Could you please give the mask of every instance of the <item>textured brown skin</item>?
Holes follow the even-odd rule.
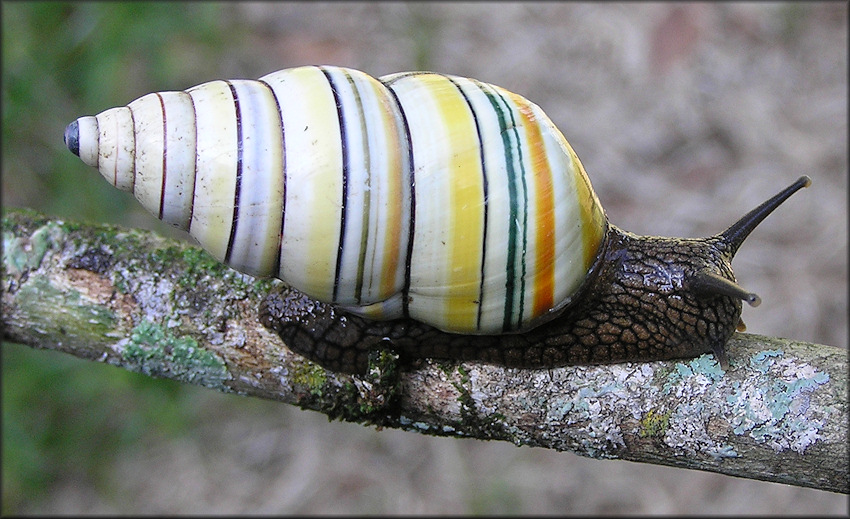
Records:
[[[414,320],[371,321],[345,312],[331,305],[313,300],[293,289],[271,294],[260,304],[259,315],[262,323],[279,334],[289,348],[333,371],[363,374],[367,370],[369,351],[391,349],[407,361],[419,358],[474,360],[516,368],[545,368],[577,364],[595,364],[694,357],[713,351],[722,365],[726,364],[724,345],[739,323],[743,303],[738,299],[720,295],[702,296],[690,291],[689,282],[694,273],[706,269],[734,281],[731,265],[732,253],[722,238],[686,239],[636,236],[609,225],[604,246],[587,279],[574,298],[549,321],[525,332],[499,335],[463,335],[448,333]]]

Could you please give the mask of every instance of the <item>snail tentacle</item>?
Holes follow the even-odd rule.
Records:
[[[740,219],[719,235],[727,248],[730,255],[733,257],[743,242],[756,227],[772,212],[792,195],[801,189],[810,186],[812,182],[810,176],[804,175],[792,184],[758,206]]]
[[[757,294],[747,291],[732,281],[709,271],[699,271],[691,279],[691,288],[696,293],[706,295],[724,295],[737,298],[747,302],[751,307],[758,307],[761,303],[761,299]]]

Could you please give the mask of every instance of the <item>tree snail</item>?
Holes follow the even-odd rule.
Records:
[[[726,367],[725,343],[741,322],[742,300],[756,306],[760,299],[736,285],[730,261],[746,237],[772,211],[811,180],[804,176],[715,237],[688,239],[635,236],[609,223],[575,151],[540,108],[517,94],[475,80],[427,72],[399,73],[376,79],[356,70],[324,66],[287,69],[253,80],[210,81],[184,91],[147,94],[127,105],[74,121],[64,132],[67,147],[119,189],[131,192],[155,216],[189,232],[209,252],[235,269],[254,275],[278,277],[297,290],[268,296],[259,308],[259,318],[297,352],[335,371],[364,372],[370,351],[389,347],[408,359],[427,357],[482,361],[513,367],[540,368],[564,365],[687,358],[710,352]]]

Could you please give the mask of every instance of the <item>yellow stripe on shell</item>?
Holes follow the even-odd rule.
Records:
[[[474,114],[481,147],[480,153],[483,166],[483,177],[486,181],[486,208],[486,228],[482,237],[484,256],[481,260],[479,279],[479,308],[481,329],[476,328],[473,332],[490,331],[500,331],[504,324],[507,290],[506,271],[508,260],[508,238],[511,226],[515,224],[511,208],[510,184],[517,182],[517,168],[509,167],[508,162],[516,163],[518,157],[513,147],[506,147],[505,134],[513,136],[506,101],[489,85],[468,79],[453,77],[453,81],[460,86]]]
[[[447,84],[438,90],[447,94],[439,96],[440,114],[450,132],[447,136],[452,148],[448,172],[450,181],[450,204],[451,220],[448,227],[451,231],[451,250],[448,258],[450,275],[447,281],[445,322],[453,329],[477,330],[477,320],[480,291],[480,275],[484,228],[483,223],[484,195],[482,165],[480,159],[480,145],[472,114],[464,98],[452,84]]]
[[[229,240],[232,219],[236,180],[237,145],[235,109],[230,89],[224,81],[212,81],[187,90],[192,97],[196,108],[197,132],[198,138],[197,147],[196,178],[194,191],[193,212],[189,230],[202,246],[216,258],[223,260]]]
[[[563,143],[578,170],[576,174],[575,191],[579,205],[580,203],[583,234],[583,264],[585,271],[589,270],[596,260],[605,234],[606,225],[605,216],[601,204],[593,190],[585,170],[577,155],[567,141],[563,138]]]
[[[410,315],[414,318],[431,322],[442,328],[460,331],[476,331],[483,236],[482,208],[483,202],[482,174],[476,129],[470,110],[459,90],[447,77],[435,74],[416,74],[396,80],[390,86],[398,95],[407,116],[411,134],[415,172],[415,233],[411,268]]]
[[[339,245],[339,230],[342,204],[341,177],[342,164],[339,123],[334,98],[323,73],[317,67],[301,67],[271,74],[263,78],[273,87],[281,103],[286,155],[286,209],[281,254],[280,277],[315,298],[327,301],[332,299],[336,261]]]

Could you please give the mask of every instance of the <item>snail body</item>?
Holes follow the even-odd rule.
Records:
[[[476,80],[426,72],[392,74],[376,79],[353,69],[325,66],[282,70],[255,80],[212,81],[183,91],[152,93],[127,105],[72,122],[65,131],[66,146],[118,188],[130,192],[155,216],[188,232],[214,256],[238,270],[255,275],[278,277],[296,289],[285,296],[269,296],[259,310],[262,323],[278,332],[290,348],[338,371],[363,372],[370,350],[390,347],[409,357],[474,359],[521,367],[688,357],[713,350],[725,365],[723,346],[740,321],[741,300],[757,303],[757,297],[736,286],[730,261],[745,237],[770,211],[810,181],[806,176],[717,236],[696,240],[634,236],[610,224],[572,147],[540,108],[518,95]]]

